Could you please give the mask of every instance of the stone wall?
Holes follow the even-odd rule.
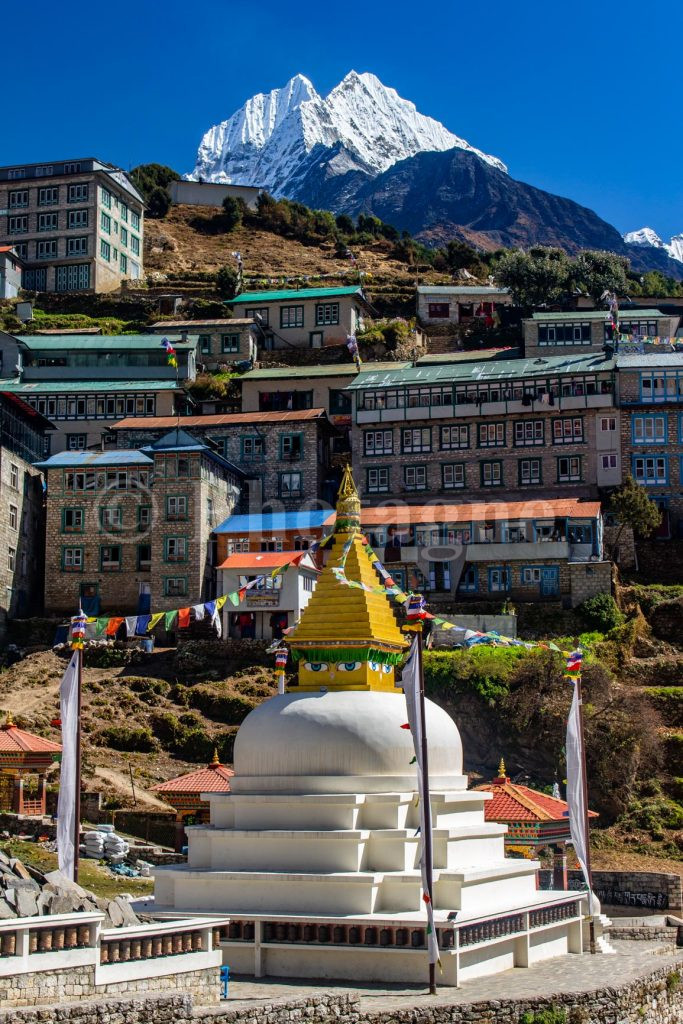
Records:
[[[571,593],[572,607],[576,607],[586,600],[600,593],[611,594],[611,574],[612,566],[611,562],[602,562],[578,563],[570,563],[569,568],[571,584]]]
[[[411,1006],[407,998],[405,1008],[364,1012],[358,995],[349,993],[314,995],[297,1000],[231,1007],[226,1003],[197,1012],[191,994],[113,1000],[110,995],[106,1001],[61,1003],[52,1007],[0,1010],[0,1024],[80,1024],[189,1024],[194,1021],[204,1024],[292,1024],[304,1020],[311,1024],[328,1024],[333,1020],[338,1024],[518,1024],[522,1014],[554,1009],[565,1010],[566,1024],[672,1024],[679,1024],[683,1016],[683,989],[680,978],[683,959],[673,968],[667,966],[627,985],[580,993],[558,994],[543,999],[497,1000],[466,1003]]]
[[[625,872],[593,871],[593,889],[604,907],[616,906],[630,908],[640,913],[649,911],[654,914],[661,914],[667,911],[676,914],[683,910],[683,902],[681,877],[675,874],[662,872]],[[581,890],[584,886],[582,872],[578,871],[568,871],[568,884],[570,890]],[[539,872],[539,881],[541,889],[550,889],[552,885],[552,872],[545,869]]]
[[[95,984],[95,967],[91,964],[76,968],[21,973],[0,977],[0,1006],[17,1008],[49,1005],[53,1003],[61,1004],[71,999],[94,1000],[119,996],[143,996],[161,993],[171,993],[191,998],[194,1004],[204,1006],[218,1002],[220,993],[219,968],[213,968],[107,984]],[[0,1022],[19,1019],[30,1020],[34,1014],[14,1016],[18,1011],[14,1009],[8,1014],[0,1013]],[[59,1016],[55,1016],[54,1020],[69,1019]]]

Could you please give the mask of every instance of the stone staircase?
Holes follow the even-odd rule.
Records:
[[[596,924],[596,945],[598,952],[607,955],[616,955],[616,950],[609,941],[608,934],[612,924],[612,920],[602,913],[597,915]]]

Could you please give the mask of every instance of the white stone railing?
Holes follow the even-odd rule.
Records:
[[[220,966],[222,962],[219,940],[220,928],[227,926],[227,919],[199,917],[107,930],[102,929],[103,915],[99,913],[71,913],[0,921],[0,978],[22,974],[93,967],[95,986],[130,980],[202,970]]]

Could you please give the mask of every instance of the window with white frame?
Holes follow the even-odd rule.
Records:
[[[368,431],[364,431],[364,453],[366,456],[387,455],[393,454],[393,430]]]
[[[65,571],[80,571],[83,566],[83,549],[80,547],[67,547],[63,549],[62,560],[62,566]]]
[[[481,462],[481,479],[482,485],[486,487],[502,486],[502,462],[494,461],[496,462]]]
[[[464,488],[465,484],[465,463],[454,463],[452,464],[446,464],[442,465],[442,485],[445,490]]]
[[[19,479],[19,468],[15,463],[10,463],[10,486],[15,489],[18,489]]]
[[[376,468],[371,468],[367,470],[367,493],[380,493],[389,491],[389,469],[384,467],[378,467]]]
[[[252,460],[262,460],[264,453],[264,438],[258,435],[251,435],[242,437],[242,459],[247,461]]]
[[[532,585],[530,584],[540,583],[541,579],[541,567],[525,567],[522,571],[522,583],[526,585]]]
[[[565,417],[553,420],[553,444],[571,444],[582,443],[584,439],[583,419],[580,417]]]
[[[602,470],[609,470],[617,468],[617,454],[603,454],[601,457],[601,464]]]
[[[122,509],[117,506],[110,506],[101,509],[101,525],[103,530],[120,530],[123,525],[123,520]]]
[[[431,427],[424,428],[406,428],[402,429],[402,452],[409,453],[431,452]]]
[[[489,592],[503,592],[509,590],[510,586],[510,570],[506,567],[493,567],[489,569]]]
[[[577,456],[575,457],[562,457],[557,459],[557,476],[558,482],[579,482],[581,479],[581,458]]]
[[[514,422],[514,440],[515,446],[541,446],[544,442],[544,422],[541,418],[536,420],[523,420]]]
[[[668,461],[666,456],[638,456],[633,459],[633,474],[636,481],[646,485],[657,484],[664,484],[668,483]]]
[[[316,326],[335,325],[339,325],[339,313],[340,307],[338,302],[333,303],[316,304]]]
[[[302,473],[298,472],[285,472],[279,474],[279,496],[283,498],[296,498],[301,497],[302,491]]]
[[[427,483],[426,470],[426,466],[405,466],[403,471],[404,479],[404,485],[406,490],[421,490],[426,489]]]
[[[455,425],[442,426],[440,430],[440,446],[442,450],[466,449],[469,448],[469,426],[466,424],[457,424]]]
[[[304,309],[303,305],[294,305],[290,306],[284,306],[280,307],[280,329],[299,328],[303,327],[304,321]]]
[[[67,450],[76,451],[80,451],[85,450],[87,443],[87,434],[83,433],[71,433],[66,436],[67,444]]]
[[[10,529],[14,530],[18,530],[18,506],[11,504],[9,506],[9,523]]]
[[[239,353],[239,334],[225,334],[221,336],[221,351],[224,353]]]
[[[165,538],[165,561],[185,561],[187,557],[187,541],[185,537],[171,537]]]
[[[505,445],[505,423],[480,423],[478,426],[478,443],[479,447],[499,447]]]
[[[616,429],[616,417],[600,417],[600,428],[601,432],[614,432]]]
[[[166,519],[172,520],[186,519],[188,510],[188,497],[184,495],[176,496],[171,495],[167,496]]]
[[[522,459],[519,463],[519,481],[520,485],[527,486],[541,483],[541,461],[538,457],[533,459]]]
[[[642,444],[663,444],[667,442],[667,415],[650,415],[640,416],[634,415],[632,418],[632,437],[633,443]]]

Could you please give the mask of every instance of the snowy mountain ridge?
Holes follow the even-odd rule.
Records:
[[[628,232],[623,235],[623,238],[626,243],[647,247],[651,247],[665,250],[669,256],[673,259],[683,262],[683,232],[671,237],[669,244],[665,243],[655,231],[649,227],[644,227],[635,231]]]
[[[316,149],[314,157],[336,146],[337,154],[329,166],[332,175],[358,170],[370,178],[380,174],[397,162],[422,152],[447,150],[457,148],[468,150],[499,170],[508,170],[498,158],[485,154],[450,132],[439,122],[418,112],[414,104],[400,97],[394,89],[385,86],[373,74],[351,71],[324,99],[304,75],[296,75],[283,87],[255,95],[228,119],[209,129],[200,141],[195,168],[187,178],[197,180],[261,186],[277,196],[292,193],[306,166],[310,165],[309,155]]]

